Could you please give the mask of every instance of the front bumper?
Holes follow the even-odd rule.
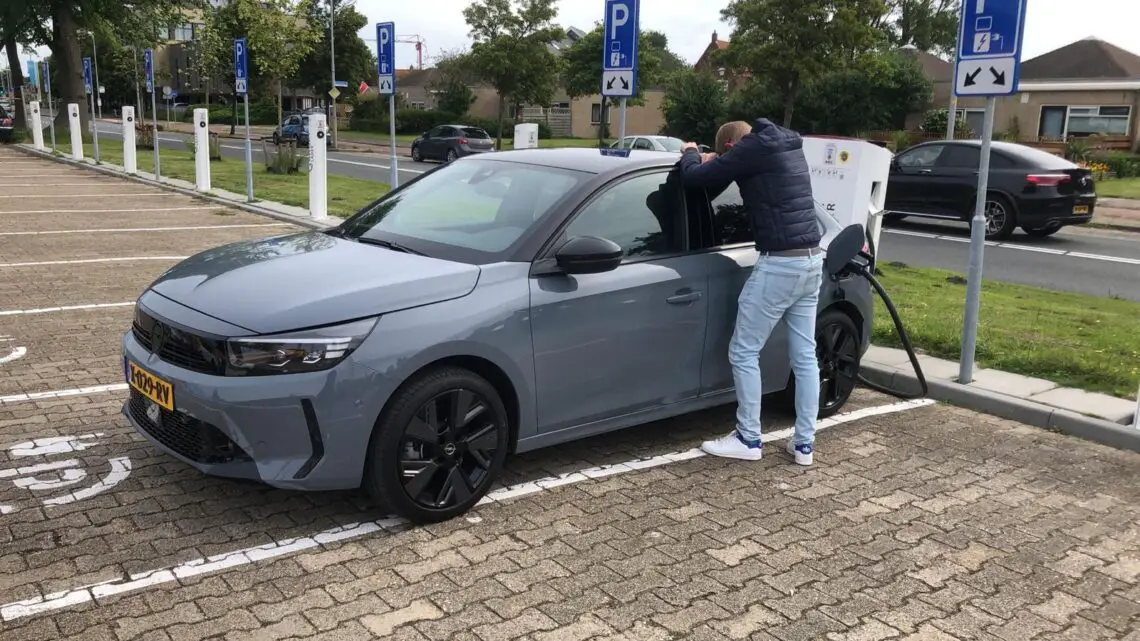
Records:
[[[329,371],[292,375],[248,377],[227,377],[198,373],[166,363],[143,347],[129,330],[122,340],[124,377],[129,361],[173,386],[174,411],[168,411],[146,399],[133,388],[122,411],[135,430],[158,448],[208,475],[260,481],[275,487],[298,490],[352,489],[360,486],[371,433],[383,399],[375,399],[375,372],[348,359]]]

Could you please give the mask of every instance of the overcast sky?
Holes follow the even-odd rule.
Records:
[[[1140,0],[1029,0],[1023,59],[1027,59],[1089,36],[1096,36],[1140,55],[1140,33],[1135,30],[1140,21]],[[367,16],[370,22],[395,21],[398,35],[418,34],[424,41],[430,65],[430,56],[469,45],[468,30],[461,12],[473,0],[418,0],[399,2],[388,0],[356,0],[357,9]],[[720,21],[720,8],[727,4],[727,0],[642,0],[641,28],[662,31],[668,36],[671,49],[690,62],[695,62],[709,42],[713,31],[718,31],[722,39],[728,39],[732,27]],[[603,15],[604,0],[559,0],[559,24],[589,30]],[[397,50],[398,66],[407,68],[415,63],[414,45],[400,43]],[[361,36],[375,41],[374,27],[369,27]],[[46,56],[47,50],[41,47],[40,54]]]

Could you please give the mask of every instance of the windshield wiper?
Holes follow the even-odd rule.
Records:
[[[359,237],[355,239],[360,243],[383,247],[390,250],[422,256],[427,256],[422,252],[418,251],[392,241],[376,239],[364,237]]]

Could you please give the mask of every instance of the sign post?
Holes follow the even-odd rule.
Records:
[[[83,146],[81,122],[79,112],[79,108],[77,103],[69,103],[68,108],[69,128],[73,160],[84,160],[84,150]]]
[[[328,132],[325,115],[313,113],[309,118],[310,136],[308,148],[309,172],[309,205],[310,217],[315,220],[322,220],[327,217],[327,152],[326,148]]]
[[[993,132],[996,97],[1013,94],[1017,91],[1027,0],[963,0],[961,10],[957,55],[954,73],[955,82],[954,93],[959,96],[987,96],[981,147],[975,208],[971,224],[970,256],[962,347],[958,383],[966,384],[972,383],[979,314],[984,245],[987,228],[988,186],[991,141]]]
[[[208,110],[204,108],[196,108],[194,112],[195,168],[196,187],[198,191],[207,192],[211,189],[209,132],[208,125]]]
[[[157,112],[154,77],[154,52],[152,48],[148,48],[144,50],[144,72],[146,87],[146,91],[150,94],[151,99],[153,126],[153,143],[154,173],[156,180],[161,181],[158,125],[157,120]]]
[[[44,146],[42,124],[40,112],[40,105],[39,101],[31,101],[29,104],[30,108],[31,122],[31,127],[32,131],[34,148],[39,151],[44,151]]]
[[[251,132],[249,120],[248,71],[248,50],[245,38],[234,39],[234,60],[235,92],[243,96],[244,106],[244,116],[245,134],[244,149],[246,176],[247,202],[254,202],[252,166]]]
[[[389,113],[390,147],[391,156],[390,163],[390,185],[393,190],[398,187],[398,176],[396,143],[395,110],[396,72],[394,51],[395,31],[393,22],[377,23],[377,45],[378,83],[377,88],[380,95],[387,95],[389,100]]]
[[[52,149],[54,153],[56,147],[56,137],[54,123],[54,109],[52,105],[52,100],[50,74],[49,64],[46,58],[43,62],[43,73],[42,75],[46,90],[49,124]]]
[[[128,174],[133,175],[137,173],[137,154],[135,130],[135,118],[134,107],[125,105],[122,109],[123,154],[124,158],[124,168]]]
[[[96,98],[93,88],[92,77],[92,60],[88,57],[83,57],[83,75],[85,91],[88,95],[90,102],[90,116],[92,127],[94,158],[97,165],[100,161],[98,135],[98,125],[95,102]]]
[[[639,25],[639,8],[640,0],[605,0],[602,88],[601,94],[605,98],[620,97],[619,133],[618,140],[626,136],[626,116],[627,98],[637,95],[637,87]]]

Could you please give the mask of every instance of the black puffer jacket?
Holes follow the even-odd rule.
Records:
[[[803,150],[802,138],[798,133],[779,126],[761,117],[754,122],[752,132],[741,139],[726,153],[702,165],[699,153],[693,149],[684,153],[680,163],[684,185],[692,187],[705,187],[717,194],[734,180],[738,185],[744,205],[750,214],[756,249],[760,251],[776,251],[814,247],[818,245],[821,237],[810,180],[810,171]]]

